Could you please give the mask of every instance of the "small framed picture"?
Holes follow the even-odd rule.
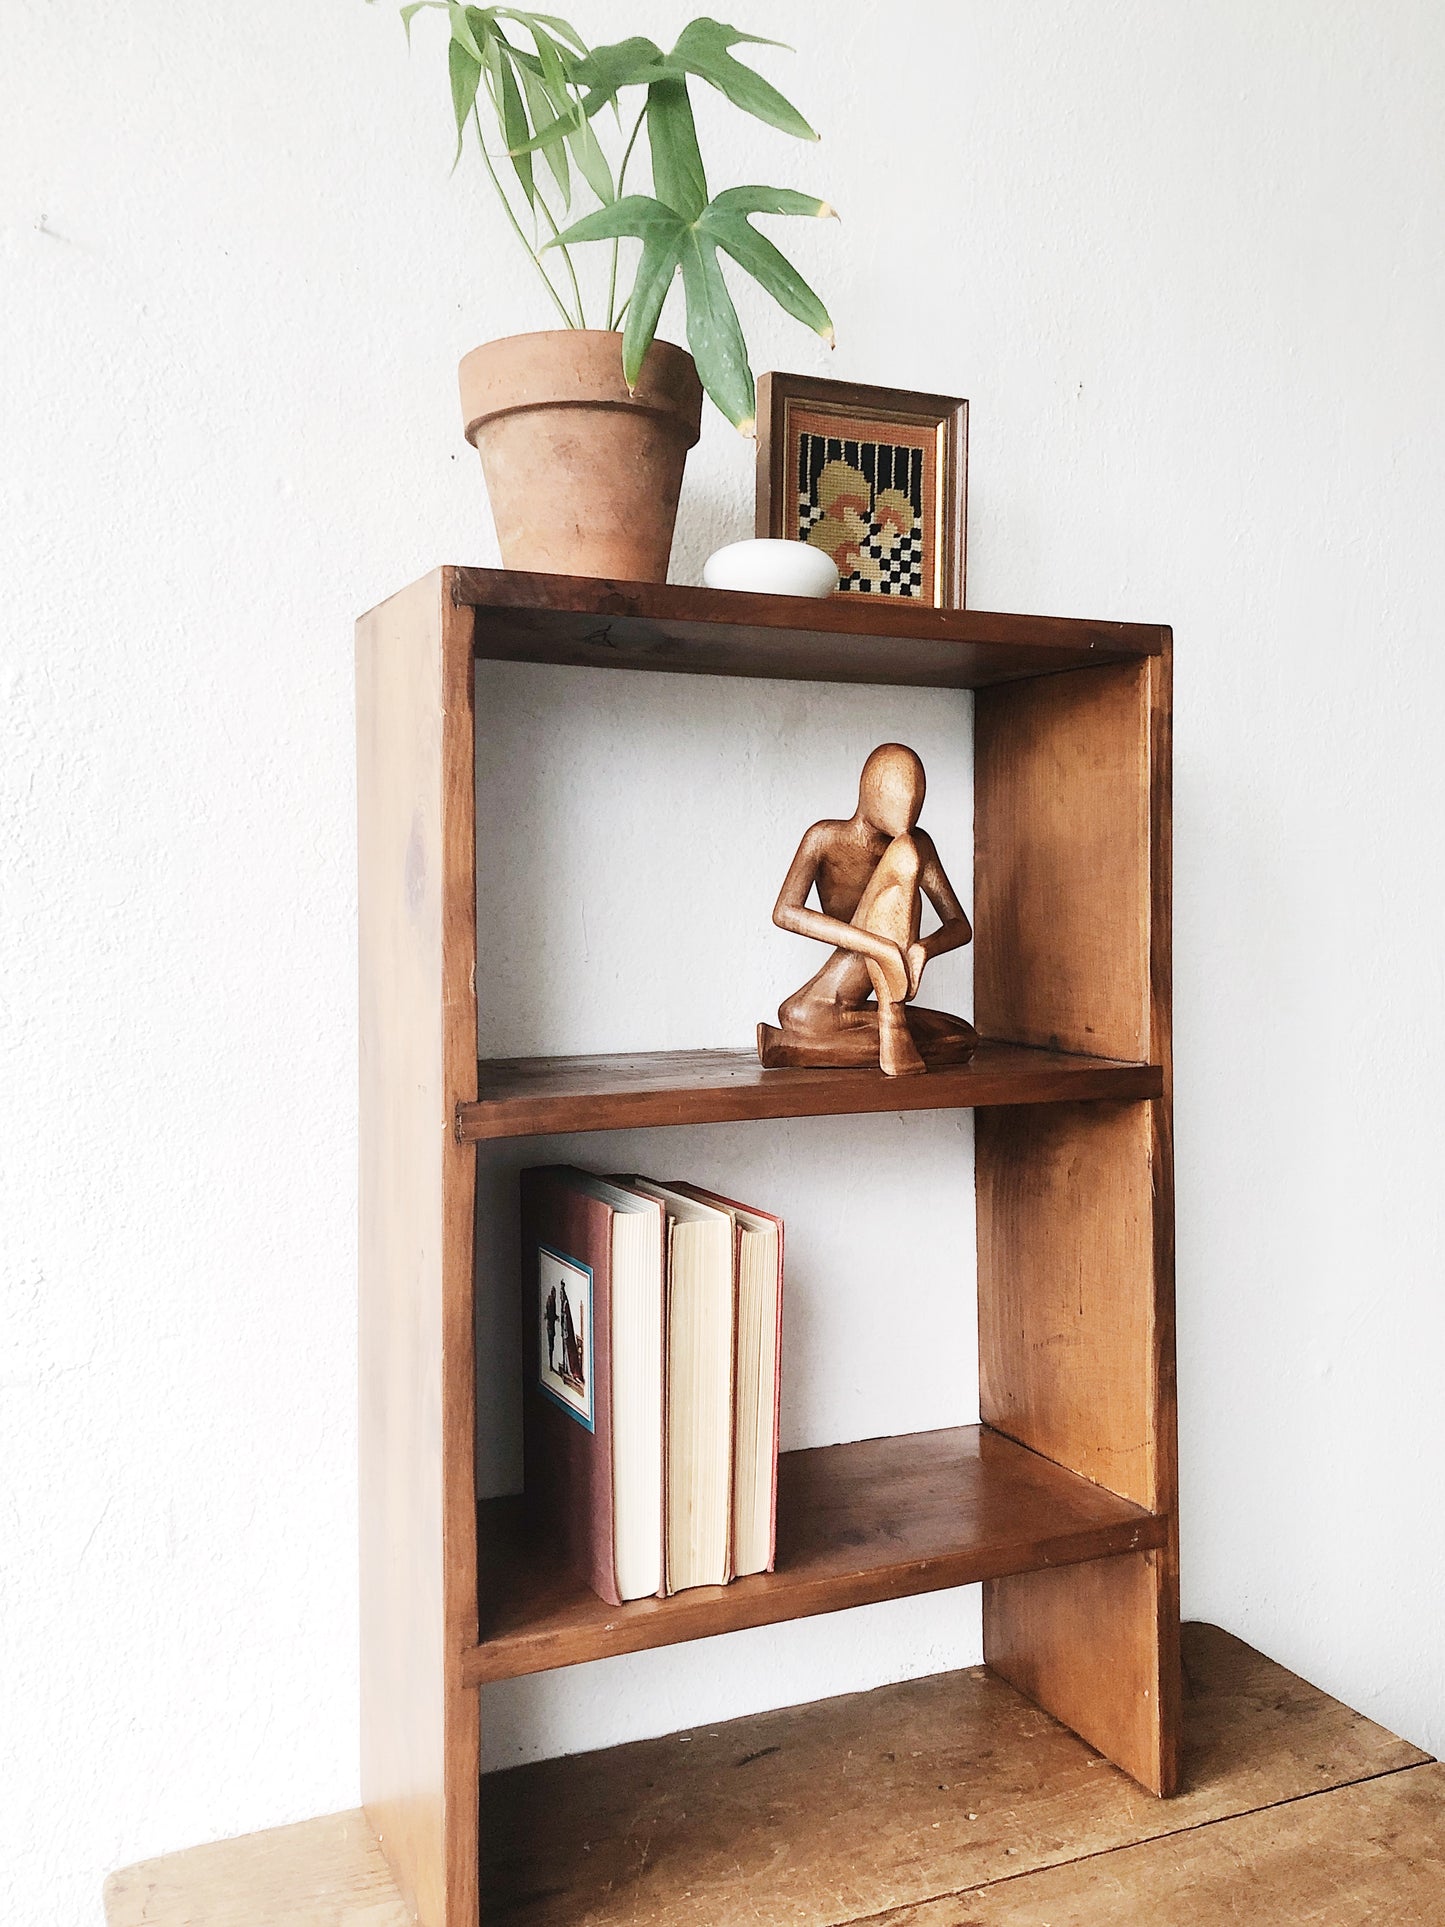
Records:
[[[589,1431],[595,1431],[591,1351],[593,1336],[593,1274],[590,1267],[539,1244],[537,1306],[539,1358],[539,1380],[542,1390]]]
[[[947,609],[965,607],[967,401],[959,398],[769,372],[758,382],[757,536],[805,541],[829,554],[839,568],[839,593],[893,596]]]

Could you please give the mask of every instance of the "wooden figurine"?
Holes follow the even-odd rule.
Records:
[[[824,967],[780,1005],[778,1026],[758,1024],[758,1055],[764,1067],[852,1067],[877,1063],[887,1076],[909,1074],[968,1060],[978,1044],[972,1025],[947,1013],[911,1006],[928,960],[969,943],[973,932],[927,833],[917,827],[927,785],[921,759],[904,745],[889,743],[876,748],[864,763],[856,811],[848,821],[821,820],[806,831],[785,879],[772,916],[779,928],[836,946]],[[938,930],[920,938],[922,900],[925,896],[941,919]],[[820,910],[809,909],[807,899],[816,886]]]

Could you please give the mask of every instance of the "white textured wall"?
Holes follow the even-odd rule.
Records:
[[[0,1369],[0,1790],[9,1914],[39,1927],[97,1921],[101,1873],[139,1855],[349,1804],[355,1798],[353,804],[349,625],[354,612],[438,561],[490,556],[474,458],[458,439],[453,365],[477,339],[542,324],[543,314],[470,170],[452,180],[435,47],[406,62],[394,17],[353,0],[261,0],[231,13],[133,0],[98,19],[53,0],[8,0],[0,26],[0,665],[3,1365]],[[717,126],[715,174],[815,187],[846,219],[795,238],[839,322],[836,374],[965,392],[973,399],[971,598],[978,605],[1173,621],[1178,645],[1177,950],[1185,1599],[1426,1745],[1445,1747],[1441,1395],[1442,808],[1445,374],[1444,24],[1429,0],[970,0],[875,9],[774,0],[742,18],[801,47],[771,68],[825,133],[821,150]],[[493,1745],[507,1753],[539,1715],[560,1742],[600,1733],[618,1703],[639,1727],[958,1658],[972,1637],[966,1606],[944,1599],[744,1637],[707,1675],[676,1653],[597,1670],[568,1733],[555,1705],[493,1695]],[[881,1146],[891,1196],[907,1189],[906,1160],[966,1183],[966,1123],[695,1132],[687,1157],[764,1194],[788,1170],[826,1258],[827,1172]],[[809,1436],[898,1412],[897,1376],[855,1376],[876,1313],[851,1256],[838,1286],[855,1381],[789,1368]],[[691,466],[677,572],[750,521],[748,453],[714,420]],[[692,986],[729,1035],[795,954],[772,938]],[[769,740],[763,778],[777,850],[815,807],[817,781]],[[721,809],[732,795],[724,727],[762,714],[746,691],[692,722]],[[675,30],[681,4],[576,2],[589,34]],[[853,758],[851,697],[829,696],[797,726],[832,768]],[[824,351],[753,304],[758,364],[822,370]],[[645,698],[658,771],[672,691]],[[938,741],[948,712],[908,704],[898,711]],[[520,679],[497,699],[519,721],[532,701]],[[925,1372],[930,1422],[956,1394]],[[667,1001],[668,1040],[702,1041]],[[656,1166],[674,1149],[635,1139],[629,1153]]]

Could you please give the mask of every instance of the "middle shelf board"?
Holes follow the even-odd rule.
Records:
[[[491,1499],[479,1505],[481,1643],[463,1656],[462,1682],[476,1685],[728,1632],[1055,1566],[1164,1546],[1169,1523],[989,1429],[978,1425],[785,1453],[779,1464],[777,1570],[730,1583],[610,1607],[573,1574],[555,1548],[536,1544],[525,1531],[519,1499]]]
[[[1109,1099],[1151,1099],[1162,1095],[1162,1072],[1158,1066],[1077,1055],[984,1040],[969,1063],[913,1076],[886,1077],[877,1068],[764,1070],[751,1051],[717,1050],[483,1060],[479,1066],[478,1100],[457,1106],[457,1134],[463,1142],[636,1127]]]

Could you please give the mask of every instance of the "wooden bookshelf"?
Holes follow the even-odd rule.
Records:
[[[887,1078],[878,1069],[762,1069],[754,1052],[722,1050],[483,1060],[478,1067],[478,1099],[457,1106],[457,1135],[467,1141],[616,1128],[1091,1100],[1156,1098],[1162,1093],[1162,1071],[1158,1065],[1127,1063],[985,1040],[968,1064],[935,1070],[925,1077]]]
[[[1170,1005],[1170,635],[1161,627],[931,610],[862,598],[818,602],[448,567],[392,598],[357,626],[361,951],[361,1408],[362,1784],[366,1809],[410,1916],[426,1927],[473,1927],[506,1900],[483,1883],[478,1795],[483,1681],[981,1579],[988,1666],[1157,1795],[1177,1788],[1180,1714],[1174,1356]],[[981,1428],[786,1455],[781,1472],[779,1565],[773,1576],[611,1610],[526,1546],[507,1502],[476,1504],[476,1142],[548,1132],[961,1106],[975,1106]],[[975,689],[975,1020],[987,1041],[969,1066],[896,1081],[865,1071],[764,1071],[738,1053],[692,1052],[477,1063],[475,661]],[[762,1893],[748,1896],[748,1918],[774,1918]]]
[[[476,1684],[874,1602],[1164,1546],[1168,1523],[985,1427],[971,1426],[785,1453],[779,1461],[778,1569],[729,1583],[610,1607],[573,1575],[551,1550],[528,1541],[518,1500],[486,1500],[480,1508],[482,1643],[462,1660],[463,1678]]]

